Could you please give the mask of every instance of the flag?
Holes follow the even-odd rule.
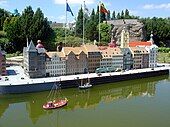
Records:
[[[67,2],[66,4],[66,11],[70,12],[72,15],[73,16],[74,16],[72,11],[69,5],[68,4]]]
[[[108,15],[108,12],[103,3],[100,5],[100,12],[103,13],[107,13]]]

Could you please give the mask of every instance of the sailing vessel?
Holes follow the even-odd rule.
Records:
[[[81,79],[81,83],[79,87],[79,89],[86,89],[92,87],[92,84],[90,84],[90,79],[88,78],[86,83],[83,83],[83,79]]]
[[[57,84],[55,83],[49,94],[47,98],[50,98],[49,101],[47,101],[44,105],[43,103],[43,107],[42,105],[43,109],[53,109],[60,108],[66,105],[67,105],[68,101],[67,98],[63,98],[65,99],[61,98],[60,100],[59,96],[57,97],[55,97],[56,95],[57,94],[61,96],[60,91],[61,90],[60,85],[62,84]]]

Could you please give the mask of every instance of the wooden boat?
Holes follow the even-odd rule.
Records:
[[[65,99],[62,99],[57,101],[53,100],[55,101],[50,101],[46,103],[43,105],[43,109],[53,109],[60,108],[66,105],[67,105],[68,100],[67,99],[66,97]]]

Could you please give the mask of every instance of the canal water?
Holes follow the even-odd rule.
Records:
[[[46,110],[42,109],[42,105],[47,101],[47,96],[49,95],[49,91],[36,93],[22,94],[0,95],[0,127],[170,127],[170,79],[168,75],[157,77],[149,78],[120,82],[95,86],[87,90],[79,90],[78,88],[74,88],[61,90],[60,96],[67,97],[69,101],[67,106],[60,109],[50,110]]]

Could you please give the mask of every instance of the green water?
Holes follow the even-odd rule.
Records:
[[[145,79],[133,80],[115,83],[109,84],[105,84],[98,86],[94,86],[93,88],[86,90],[80,90],[77,88],[70,89],[66,89],[62,90],[62,96],[67,97],[69,101],[67,106],[60,109],[50,110],[47,111],[42,109],[42,105],[46,102],[49,92],[31,93],[27,94],[5,95],[0,95],[0,127],[170,127],[170,80],[169,76],[161,76],[159,77],[149,78]]]

